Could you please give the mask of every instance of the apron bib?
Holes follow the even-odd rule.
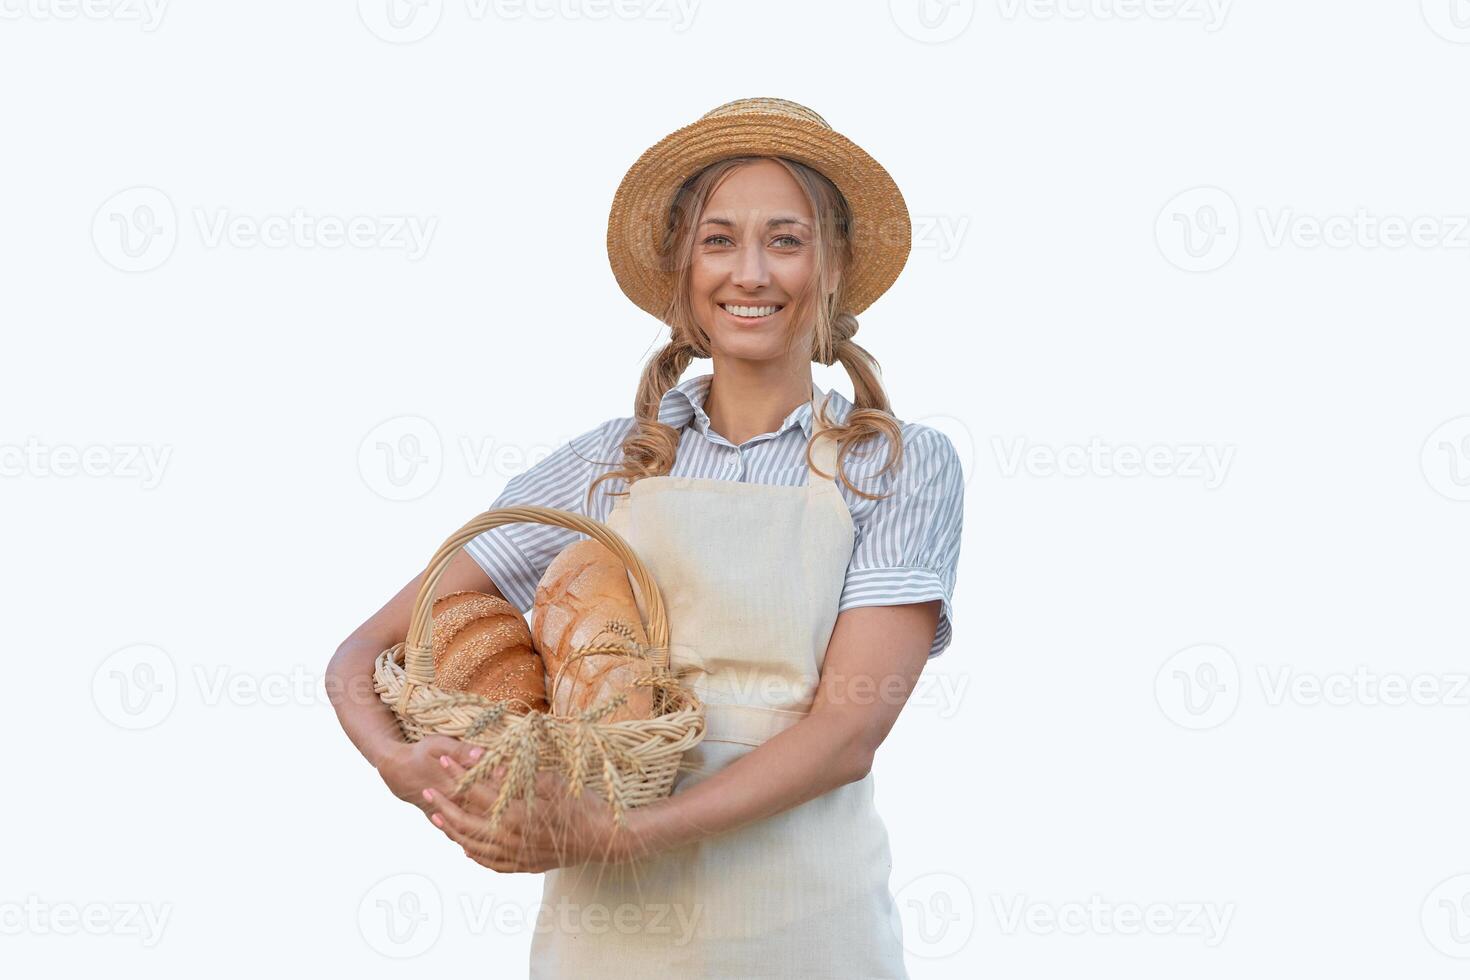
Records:
[[[548,980],[663,980],[776,977],[905,978],[900,920],[888,887],[891,865],[887,832],[874,806],[872,773],[795,808],[645,860],[622,864],[590,863],[548,871],[531,950],[530,977]],[[694,668],[684,678],[706,705],[706,736],[685,755],[671,791],[676,795],[721,770],[809,712],[836,616],[856,531],[836,482],[808,470],[808,485],[791,487],[664,475],[636,481],[614,507],[606,523],[631,545],[659,585],[669,615],[672,664]],[[812,448],[818,468],[835,475],[836,443],[825,438]]]

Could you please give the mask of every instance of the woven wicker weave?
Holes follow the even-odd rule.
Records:
[[[701,740],[705,731],[704,707],[669,662],[669,623],[658,586],[630,546],[605,524],[571,512],[535,505],[485,511],[446,540],[430,561],[414,604],[407,639],[378,655],[374,672],[375,691],[396,713],[407,740],[416,741],[426,735],[445,735],[484,747],[486,751],[460,781],[456,794],[503,766],[505,771],[490,818],[493,831],[506,805],[516,799],[533,800],[537,772],[549,770],[566,776],[568,794],[576,795],[589,787],[608,802],[619,826],[625,826],[625,811],[668,797],[683,754]],[[476,694],[441,690],[434,687],[431,610],[438,582],[455,555],[481,532],[518,521],[560,526],[586,534],[610,549],[628,567],[647,614],[648,646],[637,645],[625,631],[607,630],[608,642],[578,648],[573,657],[619,651],[647,661],[648,671],[635,683],[654,687],[654,718],[610,723],[601,720],[627,699],[625,694],[573,717],[534,711],[527,713],[509,702],[494,702]]]

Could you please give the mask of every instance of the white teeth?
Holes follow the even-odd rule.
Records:
[[[726,304],[721,304],[723,309],[737,316],[748,317],[752,318],[771,315],[781,308],[777,306],[763,306],[759,307],[737,306]]]

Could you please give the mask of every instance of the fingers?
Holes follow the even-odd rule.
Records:
[[[491,839],[487,818],[475,815],[466,811],[447,795],[431,790],[425,790],[425,799],[431,806],[431,821],[453,839],[466,846],[472,841],[486,841]]]
[[[459,739],[441,735],[426,736],[423,740],[434,758],[446,753],[466,768],[472,766],[484,752],[484,748]]]
[[[435,812],[431,818],[448,837],[460,845],[467,857],[484,866],[503,873],[543,872],[547,868],[528,860],[524,852],[526,841],[517,833],[498,832],[492,836],[488,829],[488,819],[469,814],[444,795],[426,791],[426,800],[432,803]]]
[[[484,747],[459,740],[455,740],[456,744],[454,752],[449,754],[466,769],[472,766],[484,753]]]
[[[541,873],[559,865],[556,861],[548,859],[543,846],[539,848],[525,837],[517,833],[501,833],[489,839],[471,839],[461,844],[466,856],[477,863],[502,873]]]
[[[498,871],[507,873],[526,870],[524,866],[516,860],[511,847],[498,840],[489,841],[471,841],[463,846],[465,855],[475,862]]]
[[[478,780],[456,796],[454,791],[467,770],[447,754],[439,757],[440,764],[448,776],[449,787],[445,793],[457,800],[463,808],[480,815],[485,815],[490,812],[498,795],[505,770],[503,766],[493,770],[488,780]]]
[[[442,795],[452,801],[459,810],[488,830],[489,824],[489,815],[492,811],[504,776],[504,766],[493,771],[491,780],[472,784],[460,797],[447,792]],[[519,835],[525,824],[525,806],[519,799],[510,799],[501,809],[497,832],[510,837]],[[456,784],[466,771],[450,757],[444,755],[440,761],[442,766],[451,777],[451,782]]]
[[[561,863],[550,859],[548,849],[560,850],[559,841],[547,842],[546,837],[561,812],[566,779],[555,772],[543,771],[533,776],[530,801],[518,797],[505,802],[496,829],[491,831],[489,816],[506,777],[506,766],[495,767],[487,779],[477,781],[456,796],[453,789],[469,769],[450,751],[435,757],[447,788],[431,787],[423,791],[420,803],[436,827],[462,848],[467,857],[483,866],[505,873],[544,871]],[[535,806],[528,811],[527,802],[533,801]]]
[[[403,799],[426,810],[421,793],[426,786],[450,796],[455,793],[457,776],[449,771],[439,759],[447,754],[452,758],[467,757],[478,748],[456,739],[436,735],[425,737],[415,744],[411,760],[406,760],[389,782]]]

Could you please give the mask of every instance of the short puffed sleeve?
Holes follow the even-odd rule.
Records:
[[[861,606],[896,605],[941,600],[941,612],[929,654],[933,658],[948,648],[952,633],[952,596],[956,581],[963,519],[964,475],[959,457],[950,439],[937,429],[914,423],[903,423],[904,453],[898,472],[884,492],[890,494],[867,508],[864,518],[856,522],[856,538],[839,605],[839,611]]]

